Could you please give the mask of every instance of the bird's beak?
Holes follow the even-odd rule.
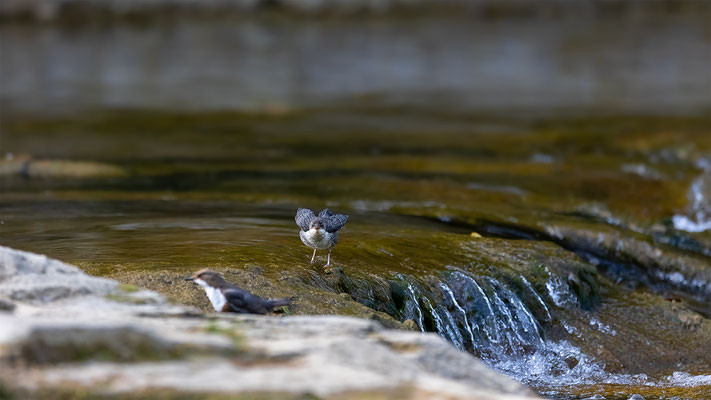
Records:
[[[194,279],[194,277],[189,277],[185,278],[185,281],[193,281]]]

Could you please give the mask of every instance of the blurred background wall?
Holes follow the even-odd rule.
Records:
[[[291,110],[295,108],[328,106],[411,107],[433,111],[450,109],[517,116],[521,113],[606,113],[697,114],[711,109],[711,7],[707,1],[487,1],[457,2],[340,0],[336,1],[208,1],[162,0],[148,1],[4,0],[0,9],[0,103],[3,113],[56,113],[109,108],[192,110]]]

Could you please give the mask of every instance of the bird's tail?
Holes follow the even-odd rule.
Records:
[[[269,300],[269,307],[273,309],[274,308],[283,306],[287,306],[291,304],[291,300],[289,299],[279,299],[275,300]]]

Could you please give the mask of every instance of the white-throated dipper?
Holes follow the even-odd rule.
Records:
[[[346,223],[348,216],[341,214],[334,214],[328,209],[324,209],[316,216],[311,210],[303,208],[298,208],[295,218],[296,224],[301,228],[300,237],[303,243],[307,246],[314,249],[314,252],[311,261],[313,264],[317,250],[328,250],[328,255],[326,267],[331,266],[330,259],[331,251],[338,241],[338,232]]]
[[[290,304],[290,300],[286,299],[272,300],[264,299],[234,285],[226,281],[221,275],[214,271],[207,269],[203,269],[196,272],[185,280],[193,281],[203,287],[215,311],[220,312],[248,313],[255,314],[266,314],[272,311],[275,307],[286,306]]]

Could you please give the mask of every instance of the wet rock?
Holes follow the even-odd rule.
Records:
[[[4,299],[0,299],[0,311],[7,312],[11,312],[13,311],[15,307],[14,303]]]
[[[708,256],[681,253],[661,246],[656,246],[638,235],[626,235],[614,229],[606,229],[602,231],[595,231],[571,227],[550,227],[549,231],[559,238],[564,245],[581,253],[592,263],[596,265],[613,278],[634,283],[641,283],[656,289],[662,290],[666,287],[680,290],[707,302],[711,302],[711,270]]]
[[[703,327],[704,319],[700,314],[696,313],[689,309],[687,305],[676,302],[670,302],[669,306],[671,310],[675,315],[679,322],[687,329],[694,331],[698,330],[702,325]]]
[[[353,294],[343,291],[343,286],[336,284],[343,277],[343,273],[331,274],[322,276],[311,270],[307,276],[295,274],[293,270],[284,267],[280,277],[276,279],[265,276],[261,268],[250,264],[245,270],[234,268],[216,268],[227,280],[260,296],[268,298],[290,298],[293,302],[288,308],[288,314],[336,314],[376,320],[388,328],[403,329],[401,322],[386,313],[366,306],[353,298]],[[207,312],[213,311],[203,289],[182,279],[187,275],[169,271],[141,271],[139,272],[112,274],[110,277],[124,283],[149,288],[158,292],[176,302],[193,306]],[[366,282],[361,282],[364,286],[353,293],[366,293],[371,285]]]
[[[126,172],[120,167],[113,165],[103,163],[88,161],[60,160],[32,160],[27,164],[26,175],[31,178],[99,178],[126,176]]]
[[[580,307],[585,310],[591,310],[601,302],[599,291],[599,285],[597,281],[597,273],[584,270],[583,271],[579,271],[577,275],[572,273],[568,274],[568,285],[577,298],[580,304]]]
[[[11,343],[11,348],[5,350],[4,359],[29,365],[42,364],[54,364],[66,362],[102,361],[123,362],[133,362],[176,358],[187,353],[188,347],[143,328],[119,324],[49,324],[45,325],[28,323],[25,328],[29,331],[22,339]],[[6,317],[2,324],[15,324],[19,321]],[[198,354],[198,347],[194,347],[191,353]],[[221,348],[220,351],[230,351],[230,348]]]
[[[348,394],[360,398],[387,397],[439,397],[455,399],[497,398],[513,400],[536,397],[520,384],[494,372],[469,354],[459,351],[436,335],[384,329],[377,321],[338,316],[307,316],[277,317],[224,314],[206,315],[185,307],[170,304],[157,294],[86,275],[74,267],[40,256],[0,246],[0,287],[12,294],[12,284],[17,277],[45,281],[45,286],[68,287],[61,292],[72,294],[61,298],[32,295],[21,297],[13,314],[0,314],[0,384],[10,397],[27,398],[53,396],[119,396],[137,394],[165,398],[214,395],[245,396],[276,395],[280,399],[314,395],[324,398],[332,398]],[[148,302],[116,302],[111,295],[120,295],[129,298],[152,300]],[[72,290],[74,283],[87,290]]]
[[[403,329],[413,331],[419,331],[420,329],[418,325],[411,319],[409,319],[403,322]]]
[[[0,159],[0,176],[10,177],[14,176],[28,178],[98,178],[121,177],[126,175],[126,171],[122,168],[115,165],[104,163],[91,161],[34,159],[30,155],[22,154],[16,155],[8,154],[4,159]]]
[[[0,158],[0,177],[19,176],[26,175],[29,162],[31,158],[29,155],[24,154],[20,154],[6,153],[3,158]]]

